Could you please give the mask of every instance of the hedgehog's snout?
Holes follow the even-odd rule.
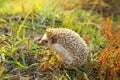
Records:
[[[48,41],[46,40],[40,40],[38,43],[39,46],[46,46],[48,43]]]
[[[38,43],[39,46],[42,46],[43,44],[42,40],[41,42],[40,40]]]

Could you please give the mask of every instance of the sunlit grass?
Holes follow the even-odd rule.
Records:
[[[34,6],[34,5],[38,6],[36,5],[41,5],[39,7],[41,8],[42,3],[46,2],[46,0],[40,1],[42,0],[37,0],[37,3],[36,0],[32,1],[34,0],[30,0],[28,1],[24,0],[18,1],[20,0],[15,0],[9,1],[11,0],[6,0],[5,2],[4,0],[4,5],[2,5],[1,10],[1,12],[9,14],[14,14],[19,13],[30,12]]]

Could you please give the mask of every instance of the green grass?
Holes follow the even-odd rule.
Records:
[[[104,46],[105,42],[106,44],[107,39],[102,36],[101,37],[100,30],[101,25],[100,23],[102,19],[103,18],[96,13],[92,14],[90,10],[88,12],[80,8],[74,8],[71,10],[66,11],[62,9],[59,4],[60,0],[55,0],[57,1],[51,0],[30,0],[26,2],[25,1],[27,0],[18,1],[20,0],[12,0],[14,1],[4,0],[6,1],[2,1],[0,8],[0,36],[0,65],[1,63],[0,72],[0,78],[3,79],[15,78],[16,79],[20,78],[19,73],[22,78],[26,80],[32,79],[36,79],[38,76],[44,79],[44,78],[62,80],[69,80],[69,79],[73,80],[77,80],[77,74],[79,74],[83,76],[85,80],[89,80],[87,75],[85,71],[86,63],[83,67],[83,71],[80,69],[76,68],[72,70],[61,70],[59,69],[52,71],[45,72],[43,73],[39,71],[39,63],[41,63],[41,59],[44,55],[46,52],[43,47],[39,47],[36,40],[45,32],[45,28],[49,26],[54,27],[63,27],[71,29],[77,32],[82,37],[85,39],[90,36],[90,39],[87,44],[88,44],[90,52],[91,62],[94,62],[93,63],[98,60],[97,59]],[[2,66],[9,70],[6,70],[2,71]]]

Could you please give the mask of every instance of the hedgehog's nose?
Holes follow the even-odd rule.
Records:
[[[38,44],[39,46],[43,46],[44,45],[43,41],[39,41]]]

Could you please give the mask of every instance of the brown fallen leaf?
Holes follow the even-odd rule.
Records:
[[[50,70],[50,69],[46,63],[42,63],[40,66],[40,70],[44,72],[45,71]]]

